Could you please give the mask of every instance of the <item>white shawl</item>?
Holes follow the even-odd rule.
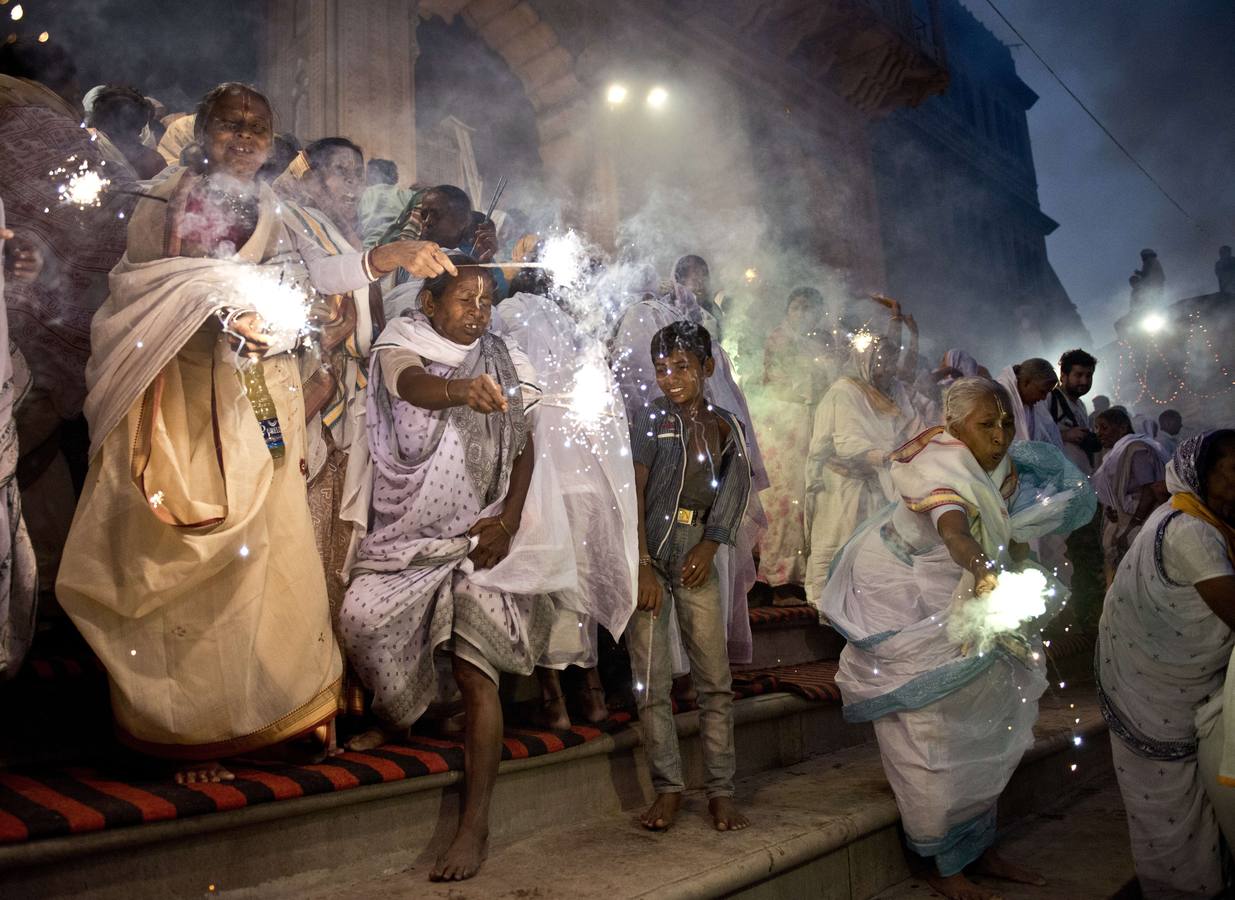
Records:
[[[1013,366],[1008,366],[999,374],[997,381],[1009,392],[1016,426],[1015,439],[1038,441],[1049,443],[1062,450],[1063,442],[1049,409],[1049,397],[1027,409],[1020,396],[1017,384],[1017,377]]]

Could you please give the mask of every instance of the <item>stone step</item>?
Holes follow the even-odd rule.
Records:
[[[738,670],[802,664],[818,660],[838,659],[845,642],[833,629],[820,623],[814,608],[807,606],[791,607],[760,607],[750,610],[753,644],[752,659],[749,665],[734,667]]]
[[[974,881],[999,892],[1005,900],[1075,900],[1079,898],[1110,898],[1135,896],[1135,878],[1127,828],[1126,814],[1114,774],[1106,773],[1070,792],[1055,804],[1026,817],[1003,835],[1000,845],[1001,852],[1008,857],[1044,873],[1049,883],[1044,887],[1020,885],[979,878]],[[924,900],[937,897],[922,878],[915,876],[879,894],[875,900]]]
[[[435,897],[463,900],[486,898],[660,898],[739,897],[749,900],[813,897],[835,900],[866,900],[895,885],[912,885],[894,801],[874,745],[865,743],[740,779],[737,798],[753,820],[750,830],[718,835],[707,820],[705,799],[696,791],[689,793],[675,829],[657,835],[639,828],[634,817],[646,799],[587,821],[581,810],[521,841],[495,848],[478,878],[462,883],[435,885],[425,880],[435,855],[431,849],[370,856],[349,865],[330,865],[234,891],[222,886],[222,896],[243,900],[295,898],[306,900]],[[1000,807],[1002,824],[1038,817],[1051,822],[1052,806],[1061,795],[1075,796],[1112,775],[1105,729],[1090,690],[1074,688],[1046,698],[1037,742],[1019,768]]]
[[[350,860],[437,856],[449,840],[457,818],[459,773],[449,772],[161,822],[0,847],[0,897],[176,898],[206,896],[212,883],[218,890],[250,887]],[[636,729],[627,729],[560,752],[503,763],[492,803],[492,844],[496,849],[562,824],[618,815],[642,805],[651,792]],[[779,692],[742,700],[735,705],[735,734],[740,776],[796,765],[806,759],[871,740],[871,728],[844,723],[838,703],[814,703]],[[703,784],[697,711],[677,716],[687,784]]]

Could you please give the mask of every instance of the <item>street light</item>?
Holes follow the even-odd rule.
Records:
[[[649,107],[655,110],[659,110],[664,108],[668,101],[669,97],[668,91],[664,88],[660,86],[656,86],[651,89],[647,95],[646,102]]]
[[[607,88],[606,95],[607,102],[611,105],[620,105],[627,99],[628,91],[626,87],[619,83],[613,83]]]
[[[1145,316],[1141,323],[1142,330],[1149,334],[1155,334],[1160,332],[1165,329],[1167,322],[1164,316],[1155,312]]]

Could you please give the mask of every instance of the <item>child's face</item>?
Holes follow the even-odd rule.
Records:
[[[471,344],[480,337],[490,324],[492,313],[493,284],[488,275],[477,269],[464,266],[459,268],[459,274],[451,280],[441,298],[435,298],[427,292],[421,294],[422,309],[438,333],[457,344]]]
[[[657,357],[654,361],[657,384],[665,396],[676,405],[687,406],[694,403],[702,396],[704,380],[712,373],[715,361],[709,360],[704,366],[694,354],[677,347],[669,355]]]

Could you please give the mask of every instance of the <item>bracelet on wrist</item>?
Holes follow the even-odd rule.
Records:
[[[445,394],[448,404],[453,405],[455,402],[450,393],[450,386],[453,380],[449,379],[443,379],[444,384]]]
[[[648,555],[644,555],[639,558],[639,567],[650,567],[653,565],[652,558]]]
[[[502,518],[499,516],[497,520],[500,527],[505,532],[508,537],[513,539],[514,534],[508,527]]]

